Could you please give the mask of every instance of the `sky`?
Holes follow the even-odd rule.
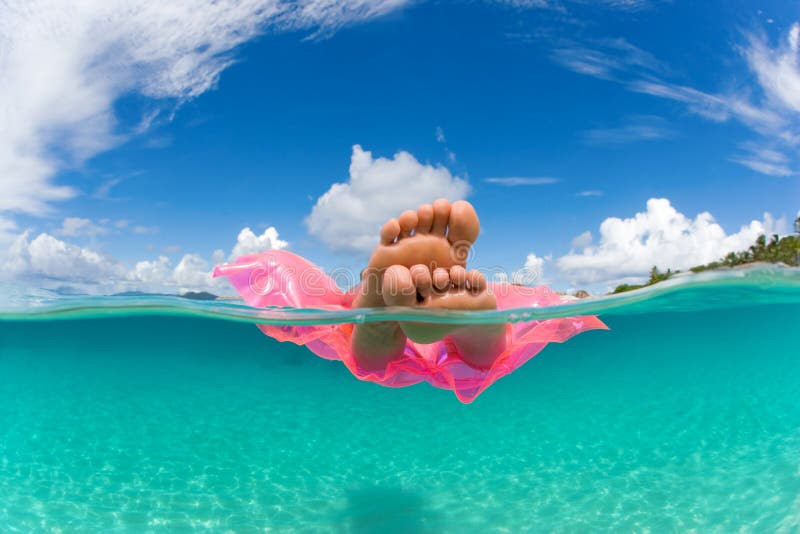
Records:
[[[0,3],[0,273],[11,283],[94,293],[128,290],[176,292],[194,290],[231,293],[224,280],[211,280],[212,265],[265,249],[282,248],[301,254],[329,270],[363,268],[383,220],[436,198],[467,199],[475,205],[483,226],[470,263],[495,278],[549,284],[558,289],[604,291],[619,283],[643,280],[651,267],[685,269],[748,247],[760,233],[790,233],[800,209],[800,2],[613,0],[589,1],[511,0],[462,1],[358,0],[220,0],[216,2],[89,1],[32,0]]]

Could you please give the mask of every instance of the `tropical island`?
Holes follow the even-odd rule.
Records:
[[[720,260],[690,268],[689,271],[694,273],[725,268],[731,268],[743,265],[760,262],[765,263],[780,263],[790,266],[800,266],[800,216],[795,221],[796,235],[791,235],[780,238],[778,234],[773,234],[768,242],[766,235],[761,234],[747,250],[738,252],[731,252]],[[682,271],[669,269],[662,273],[657,267],[653,265],[647,282],[642,284],[621,284],[614,289],[611,294],[621,293],[647,287],[666,280]]]

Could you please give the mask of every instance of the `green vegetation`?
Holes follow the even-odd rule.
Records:
[[[669,269],[665,272],[661,273],[655,265],[651,270],[648,282],[641,284],[623,284],[618,286],[613,290],[613,294],[625,292],[646,287],[665,280],[669,278],[680,271],[673,271]]]
[[[782,263],[792,266],[797,266],[800,259],[800,216],[795,220],[795,227],[799,234],[795,236],[788,236],[781,238],[775,233],[768,242],[766,235],[760,235],[754,244],[745,251],[737,252],[732,252],[720,260],[704,265],[692,267],[690,271],[696,273],[726,267],[728,268],[755,262]],[[669,269],[662,274],[655,265],[651,270],[648,282],[644,284],[623,284],[616,287],[612,293],[616,294],[646,287],[665,280],[681,271],[673,271]]]
[[[798,266],[797,258],[800,242],[800,236],[788,236],[781,238],[775,233],[768,242],[765,235],[760,235],[754,244],[748,250],[739,252],[731,252],[721,260],[704,265],[693,267],[689,270],[697,272],[724,267],[732,267],[755,262],[782,263],[793,266]]]

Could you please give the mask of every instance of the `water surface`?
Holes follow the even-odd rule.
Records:
[[[250,322],[276,320],[339,321],[320,312],[253,311],[236,304],[200,303],[167,297],[86,298],[24,293],[7,299],[0,324],[0,524],[12,531],[169,530],[340,532],[492,532],[617,530],[632,531],[797,531],[800,526],[800,369],[797,330],[800,319],[800,278],[795,270],[754,270],[669,284],[619,299],[584,302],[550,313],[597,312],[612,330],[583,333],[564,344],[551,344],[521,369],[497,382],[471,405],[460,404],[451,393],[424,385],[394,390],[354,379],[339,362],[319,359],[300,347],[278,343],[262,335]],[[509,319],[485,314],[467,319],[476,322]],[[547,310],[521,310],[521,314],[548,314]],[[428,320],[453,321],[453,317],[431,316]],[[356,319],[374,320],[370,311]]]

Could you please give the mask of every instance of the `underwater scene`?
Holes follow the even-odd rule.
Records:
[[[6,288],[0,321],[0,524],[6,532],[130,531],[415,532],[735,531],[796,532],[800,527],[800,282],[800,270],[764,266],[681,278],[619,296],[584,300],[562,306],[502,312],[405,312],[425,321],[486,323],[596,314],[610,329],[584,332],[564,343],[551,343],[518,370],[498,380],[470,404],[459,403],[452,392],[422,384],[396,389],[357,380],[340,362],[319,358],[305,348],[265,337],[254,324],[323,324],[398,319],[393,309],[349,311],[254,309],[234,301],[199,301],[161,296],[80,297]]]
[[[0,534],[13,533],[498,533],[800,533],[800,2],[609,0],[0,0]]]

